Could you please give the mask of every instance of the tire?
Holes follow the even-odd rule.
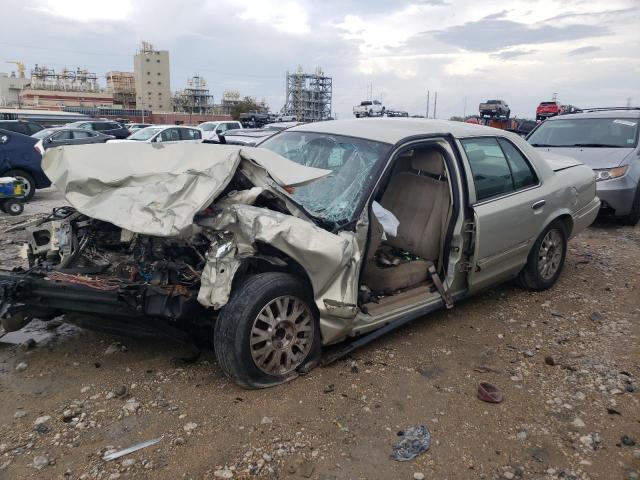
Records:
[[[6,199],[2,204],[2,210],[6,213],[12,216],[18,216],[24,211],[24,207],[20,200],[14,199]]]
[[[7,171],[2,176],[8,177],[12,177],[16,178],[24,183],[25,189],[25,193],[24,202],[28,201],[32,199],[35,193],[36,188],[35,185],[35,180],[31,174],[23,170],[17,169]]]
[[[636,189],[636,191],[632,205],[631,210],[626,216],[622,217],[622,223],[626,225],[633,226],[637,225],[640,220],[640,184]]]
[[[518,280],[521,286],[527,289],[537,291],[545,290],[553,286],[559,277],[563,268],[566,256],[567,248],[567,235],[565,226],[561,220],[555,220],[546,227],[535,242],[529,254],[528,260],[526,265],[519,275]],[[545,265],[547,268],[545,273]]]
[[[301,279],[290,274],[270,272],[252,276],[233,292],[228,303],[221,311],[214,325],[214,344],[217,360],[224,373],[242,387],[253,389],[274,386],[295,378],[300,370],[319,358],[321,345],[317,312],[310,289]],[[280,320],[283,310],[288,313],[284,320]],[[297,316],[291,316],[298,310]],[[269,322],[269,316],[274,324]]]

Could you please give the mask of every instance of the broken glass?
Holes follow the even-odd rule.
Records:
[[[292,197],[312,214],[331,222],[337,223],[350,220],[379,173],[380,168],[391,147],[387,144],[373,141],[327,134],[292,131],[282,133],[271,138],[260,145],[292,161],[306,166],[330,170],[330,175],[307,185],[296,187]]]

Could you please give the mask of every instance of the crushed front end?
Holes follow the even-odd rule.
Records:
[[[205,322],[213,314],[197,301],[201,273],[206,263],[205,256],[212,243],[212,234],[195,233],[188,238],[162,238],[135,233],[106,222],[90,218],[69,207],[61,207],[45,218],[25,226],[26,241],[23,252],[29,269],[15,269],[10,272],[0,270],[0,315],[5,326],[22,323],[8,319],[52,318],[63,313],[79,313],[139,324],[156,321],[160,324],[175,326],[187,331]]]

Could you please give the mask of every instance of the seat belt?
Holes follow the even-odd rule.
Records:
[[[428,268],[428,272],[430,277],[436,288],[441,295],[447,309],[451,309],[454,305],[452,299],[446,286],[441,280],[432,262]]]

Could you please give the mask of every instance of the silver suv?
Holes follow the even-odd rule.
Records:
[[[626,224],[635,225],[640,219],[640,153],[639,140],[640,106],[632,108],[606,108],[585,110],[581,113],[552,117],[542,123],[530,133],[527,139],[530,144],[540,150],[558,153],[572,157],[591,167],[596,173],[597,196],[602,200],[601,214],[618,217]]]

